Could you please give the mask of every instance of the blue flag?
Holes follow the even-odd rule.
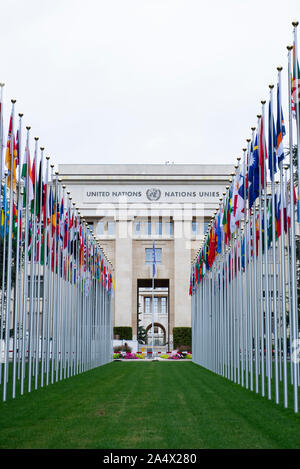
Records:
[[[259,194],[259,162],[258,149],[257,134],[255,140],[254,149],[251,142],[250,158],[248,175],[249,189],[249,208],[251,208],[254,202]]]
[[[217,232],[217,252],[219,255],[222,251],[222,240],[221,223],[221,214],[219,213],[217,221],[216,234]]]

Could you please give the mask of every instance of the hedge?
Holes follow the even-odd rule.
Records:
[[[125,327],[118,326],[120,327],[114,327],[114,336],[119,335],[119,339],[122,340],[132,340],[132,327],[123,326]]]
[[[192,346],[192,328],[190,327],[174,327],[173,330],[173,339],[174,349],[176,349],[181,346],[185,346],[190,347]]]

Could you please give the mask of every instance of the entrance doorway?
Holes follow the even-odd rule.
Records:
[[[154,346],[166,346],[166,331],[163,325],[156,322],[154,322],[154,328],[152,328],[152,324],[149,325],[146,330],[146,345],[150,345],[154,344]]]
[[[138,336],[139,348],[151,349],[154,341],[155,352],[168,350],[169,334],[169,316],[170,312],[169,307],[169,279],[154,279],[154,289],[152,289],[152,279],[138,279],[137,286],[137,312]],[[154,330],[152,326],[154,323]]]

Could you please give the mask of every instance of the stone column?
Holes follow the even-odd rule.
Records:
[[[179,215],[174,218],[174,327],[191,327],[191,299],[189,295],[189,283],[191,262],[190,251],[191,225],[192,217],[186,214],[183,216]]]
[[[116,220],[116,234],[115,257],[115,325],[132,327],[132,240],[131,236],[132,230],[132,220]]]

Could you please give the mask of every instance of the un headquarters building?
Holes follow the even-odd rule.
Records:
[[[128,327],[132,337],[131,345],[134,351],[138,349],[137,340],[139,331],[143,330],[146,343],[151,344],[154,336],[154,344],[164,350],[173,350],[173,327],[191,327],[191,298],[189,294],[189,283],[191,263],[200,247],[203,237],[213,213],[218,206],[230,176],[234,169],[232,165],[184,164],[101,164],[99,165],[59,165],[59,176],[71,194],[73,202],[92,229],[104,252],[112,265],[115,287],[113,299],[114,327]],[[155,250],[156,269],[153,283],[153,265],[152,261],[153,241]]]

